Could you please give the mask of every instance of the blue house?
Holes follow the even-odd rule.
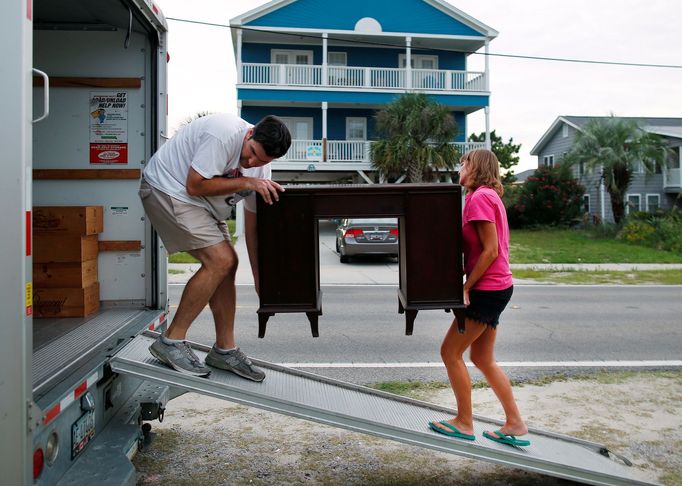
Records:
[[[370,160],[370,145],[375,138],[374,114],[404,92],[425,93],[451,109],[460,133],[453,141],[462,151],[485,146],[485,143],[467,143],[467,114],[484,109],[487,127],[490,92],[487,56],[484,71],[473,72],[467,69],[468,56],[482,49],[487,53],[490,41],[498,35],[496,31],[441,0],[276,0],[230,20],[238,74],[237,89],[238,107],[241,118],[254,123],[267,114],[273,114],[283,119],[292,132],[293,144],[286,156],[272,163],[274,179],[281,181],[377,182]]]

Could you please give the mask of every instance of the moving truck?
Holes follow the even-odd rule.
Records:
[[[0,228],[2,232],[0,316],[0,480],[5,485],[109,482],[116,484],[134,483],[134,470],[129,459],[143,442],[142,420],[161,417],[170,388],[111,371],[108,359],[134,336],[163,326],[167,307],[166,253],[147,221],[137,193],[144,163],[166,139],[167,94],[166,89],[166,21],[156,5],[144,0],[6,0],[0,7],[0,33],[3,45],[2,161]],[[74,263],[63,255],[73,240],[88,260]],[[97,230],[74,235],[78,222],[100,224]]]

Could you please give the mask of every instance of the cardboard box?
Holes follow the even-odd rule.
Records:
[[[96,258],[82,262],[48,263],[37,263],[33,264],[33,283],[35,288],[58,288],[62,287],[77,288],[82,288],[87,287],[98,281],[98,263]]]
[[[97,234],[103,231],[103,206],[37,206],[33,208],[33,230],[34,234],[63,234],[83,236]]]
[[[61,317],[85,317],[97,311],[100,305],[99,294],[99,282],[93,284],[84,288],[50,288],[34,289],[33,298],[33,307],[34,317],[38,318]]]
[[[33,241],[33,263],[51,263],[82,262],[96,259],[98,255],[98,235],[84,236],[76,236],[57,234],[35,234]]]

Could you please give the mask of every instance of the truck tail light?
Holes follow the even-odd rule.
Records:
[[[399,231],[396,227],[396,229],[392,229],[390,230],[390,234],[395,236],[398,237],[399,235]]]
[[[348,229],[344,231],[344,237],[348,237],[349,236],[355,237],[362,236],[363,234],[363,230],[359,229]]]
[[[43,470],[44,466],[44,454],[42,448],[38,448],[34,451],[33,460],[33,480],[37,480]]]

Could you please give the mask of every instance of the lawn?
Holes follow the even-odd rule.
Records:
[[[198,260],[193,257],[189,254],[185,252],[178,252],[170,255],[168,259],[169,263],[199,263]],[[238,238],[234,236],[236,225],[236,220],[227,220],[226,222],[228,227],[229,233],[232,237],[233,243],[236,243]]]
[[[605,237],[586,230],[554,229],[540,229],[536,230],[511,230],[510,263],[682,263],[682,254],[636,245],[617,240],[612,237]]]

